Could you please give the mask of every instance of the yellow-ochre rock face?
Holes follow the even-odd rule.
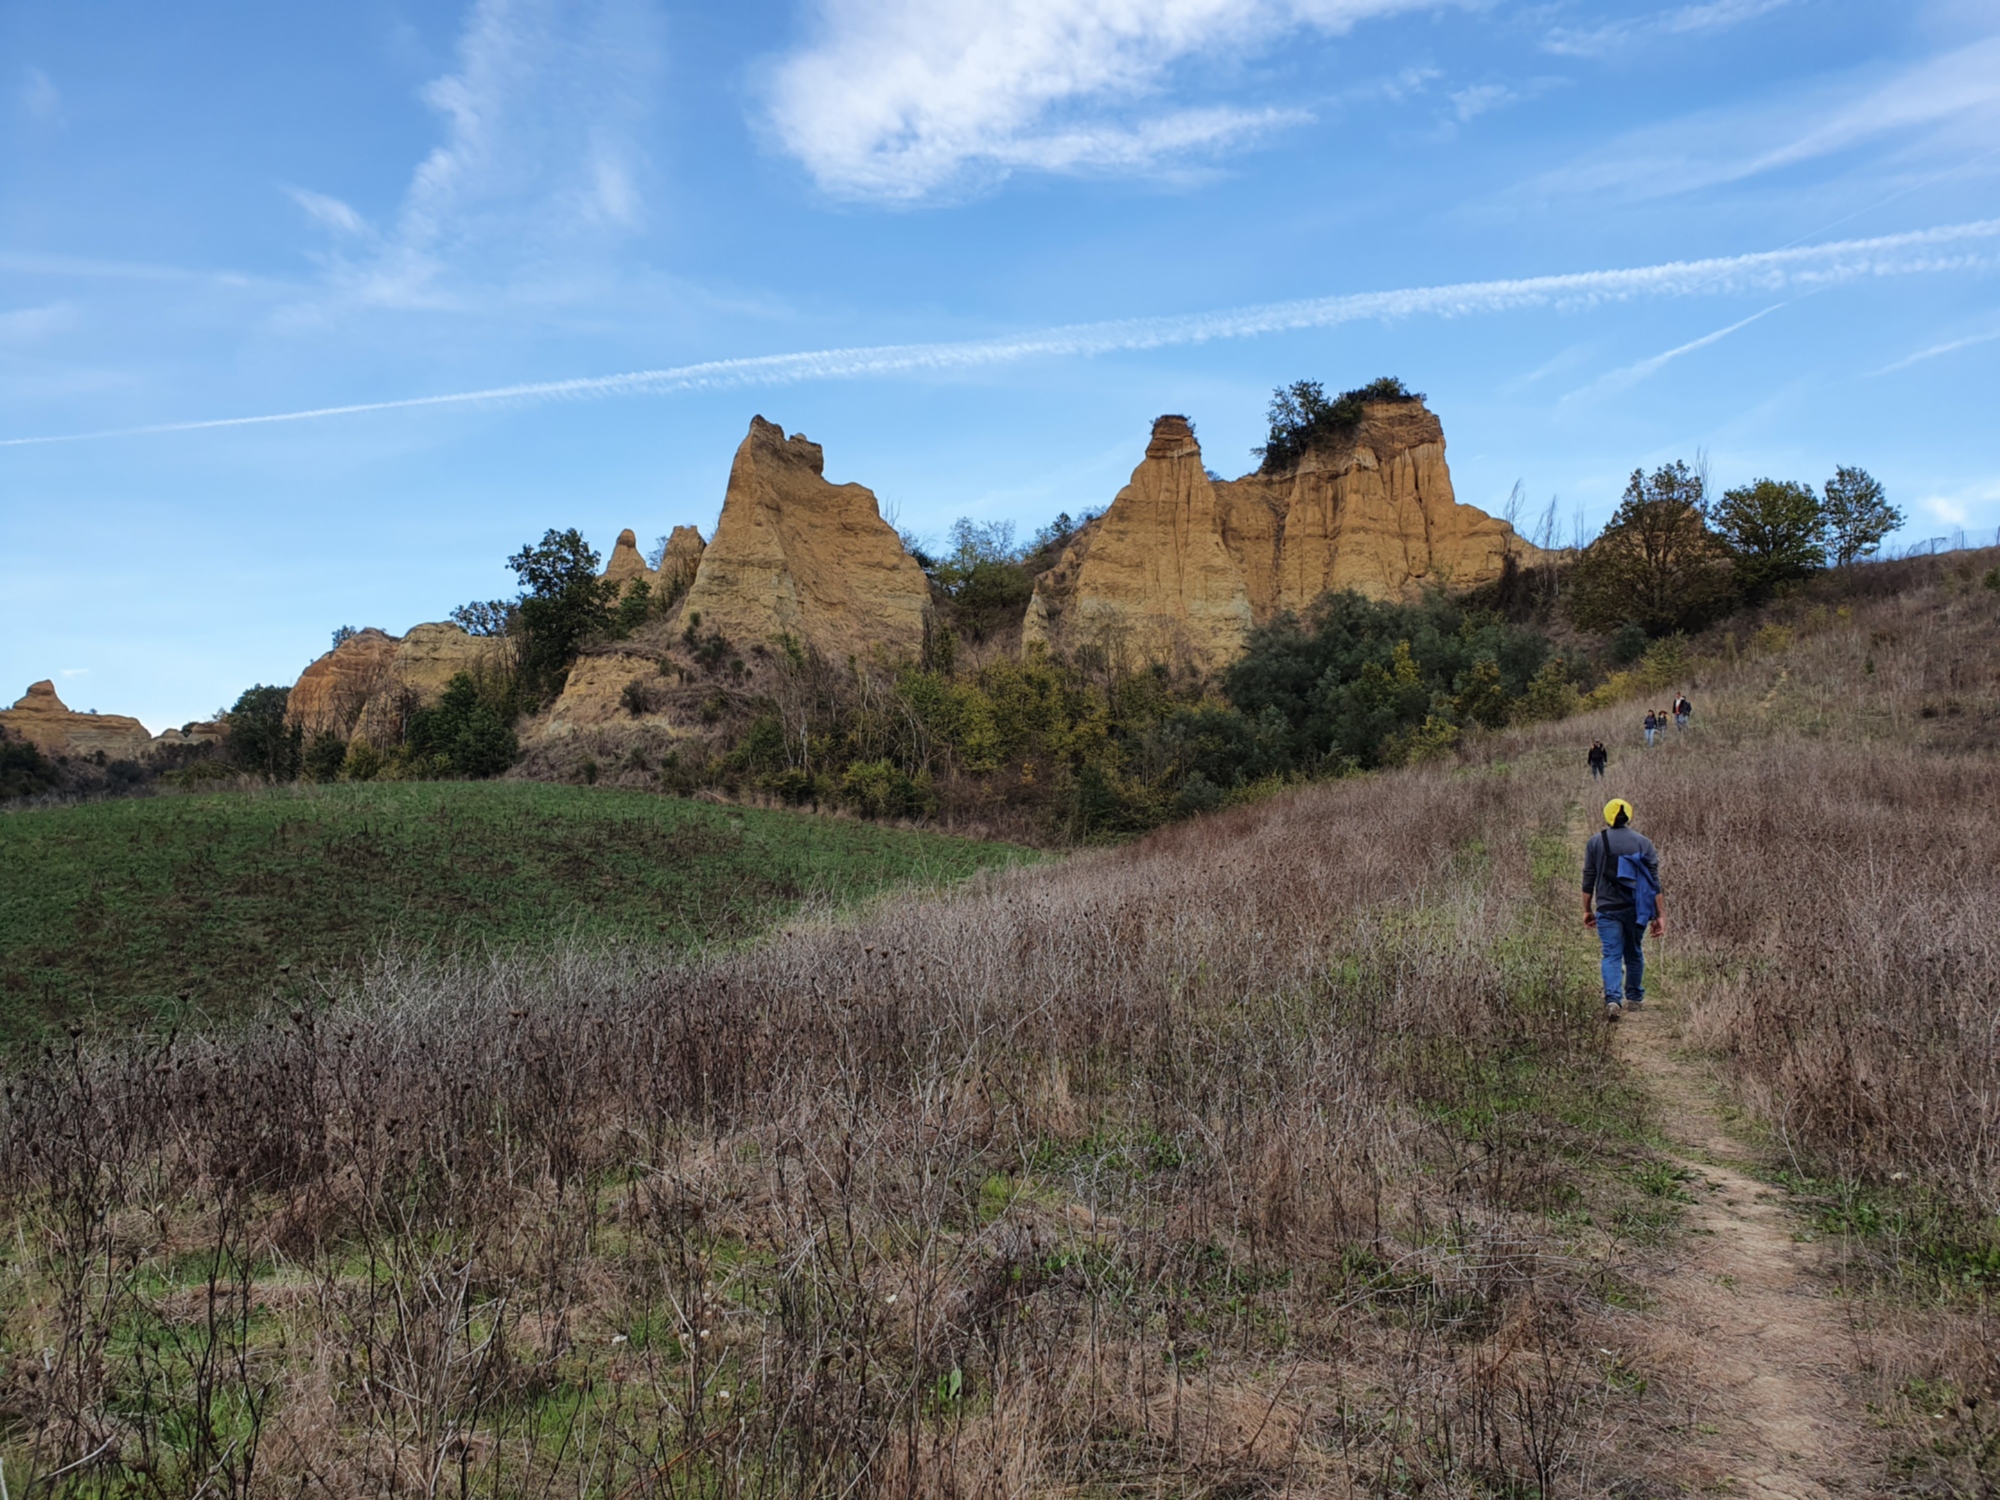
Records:
[[[1254,609],[1241,570],[1225,544],[1216,486],[1208,479],[1192,429],[1184,417],[1167,415],[1156,421],[1145,457],[1107,511],[1081,533],[1056,566],[1038,580],[1023,628],[1024,645],[1043,642],[1056,647],[1098,647],[1133,664],[1161,659],[1214,668],[1240,654],[1253,621]]]
[[[1293,471],[1211,482],[1186,419],[1174,415],[1157,420],[1144,460],[1104,515],[1083,530],[1057,566],[1038,579],[1023,638],[1069,649],[1091,645],[1140,660],[1166,660],[1213,668],[1240,654],[1249,630],[1285,611],[1302,611],[1326,591],[1351,589],[1374,598],[1409,598],[1429,587],[1466,588],[1497,578],[1508,555],[1524,566],[1546,555],[1520,539],[1506,522],[1455,500],[1440,422],[1419,400],[1371,402],[1353,434],[1312,448]]]
[[[357,733],[379,745],[400,743],[403,721],[412,710],[433,704],[459,671],[476,675],[502,667],[507,643],[491,637],[472,636],[453,623],[418,624],[401,638],[374,628],[363,629],[309,665],[289,693],[287,717],[303,727],[308,738],[327,731],[345,739]]]
[[[30,742],[50,756],[90,756],[101,752],[110,760],[138,759],[152,750],[153,736],[138,719],[120,715],[72,712],[59,698],[51,679],[32,684],[10,710],[0,711],[0,726],[11,736]]]
[[[873,493],[859,484],[833,485],[824,479],[821,447],[756,416],[733,461],[723,508],[713,537],[703,551],[684,605],[684,620],[699,612],[701,633],[717,631],[742,648],[787,635],[833,659],[873,654],[914,655],[920,651],[930,598],[928,579],[882,517]]]
[[[621,595],[633,582],[645,581],[650,588],[657,588],[658,578],[647,565],[637,545],[634,531],[628,527],[619,534],[603,577],[616,584]]]

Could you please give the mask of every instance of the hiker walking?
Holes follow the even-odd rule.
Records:
[[[1645,743],[1648,748],[1654,746],[1656,737],[1660,722],[1659,716],[1655,710],[1649,709],[1646,714],[1643,724]]]
[[[1593,779],[1600,779],[1604,776],[1608,758],[1608,752],[1601,740],[1594,741],[1587,754],[1587,761]]]
[[[1634,811],[1628,801],[1615,797],[1603,807],[1604,828],[1587,843],[1581,881],[1584,926],[1595,929],[1600,940],[1605,1019],[1613,1022],[1644,1004],[1643,940],[1648,926],[1655,937],[1664,936],[1657,852],[1651,841],[1630,827]]]
[[[1692,711],[1691,703],[1684,694],[1677,696],[1672,708],[1674,723],[1678,733],[1686,730]]]

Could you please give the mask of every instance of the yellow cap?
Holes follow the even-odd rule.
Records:
[[[1604,806],[1603,817],[1607,826],[1615,826],[1618,815],[1622,812],[1629,824],[1633,816],[1633,810],[1629,802],[1621,798],[1614,798]]]

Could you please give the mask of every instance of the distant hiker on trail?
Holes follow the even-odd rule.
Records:
[[[1601,741],[1595,741],[1588,752],[1587,761],[1593,778],[1603,778],[1609,754]]]
[[[1672,711],[1675,725],[1677,731],[1685,731],[1692,712],[1691,702],[1683,695],[1679,695],[1674,702]]]
[[[1614,798],[1602,809],[1606,827],[1587,843],[1581,881],[1584,926],[1595,929],[1600,940],[1602,978],[1606,1021],[1618,1021],[1627,1010],[1637,1011],[1644,1002],[1643,938],[1649,925],[1654,937],[1664,936],[1657,852],[1652,842],[1631,828],[1632,806],[1622,798]]]
[[[1656,711],[1649,709],[1646,714],[1643,724],[1645,743],[1649,748],[1655,744],[1656,735],[1660,725],[1660,718]]]

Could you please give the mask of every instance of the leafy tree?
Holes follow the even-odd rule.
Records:
[[[15,738],[0,729],[0,801],[29,796],[57,789],[62,783],[61,771],[31,741]]]
[[[321,731],[308,744],[304,753],[303,768],[305,775],[316,782],[327,783],[337,780],[348,753],[348,743],[332,731]]]
[[[1024,550],[1015,543],[1013,522],[1004,521],[981,523],[962,517],[950,527],[951,549],[931,568],[931,577],[953,602],[952,616],[963,633],[976,641],[1021,615],[1033,590],[1034,577],[1023,565]]]
[[[1872,555],[1887,536],[1904,524],[1905,514],[1887,501],[1883,486],[1862,468],[1841,466],[1826,484],[1823,511],[1827,549],[1835,565],[1845,567],[1860,558]]]
[[[349,625],[342,625],[334,629],[331,635],[332,648],[337,649],[346,641],[356,636],[359,632],[356,627]]]
[[[1823,520],[1822,504],[1810,485],[1766,478],[1726,491],[1710,516],[1716,532],[1734,555],[1737,579],[1746,597],[1754,602],[1766,599],[1779,584],[1802,579],[1824,567],[1826,555],[1822,540]]]
[[[524,690],[531,699],[542,699],[557,692],[584,642],[612,626],[618,585],[599,577],[599,557],[575,528],[559,531],[551,528],[537,545],[527,546],[507,560],[525,590],[513,608],[522,643],[520,663]]]
[[[1363,420],[1367,403],[1387,401],[1408,402],[1424,400],[1422,394],[1409,391],[1398,377],[1383,377],[1329,400],[1319,382],[1301,380],[1275,390],[1268,410],[1269,428],[1266,444],[1252,450],[1265,473],[1282,473],[1295,467],[1313,445],[1350,436]]]
[[[405,748],[410,757],[440,760],[451,775],[479,780],[499,774],[511,765],[519,749],[516,737],[498,712],[482,698],[478,685],[468,673],[455,674],[437,703],[412,714],[405,731]]]
[[[1650,477],[1635,469],[1611,522],[1573,566],[1566,605],[1574,622],[1585,629],[1607,633],[1630,621],[1654,635],[1699,628],[1726,612],[1735,599],[1728,548],[1708,527],[1703,478],[1682,461],[1658,468]]]
[[[1287,725],[1287,768],[1309,772],[1340,764],[1380,765],[1392,739],[1422,729],[1428,719],[1503,724],[1547,658],[1550,643],[1541,634],[1437,596],[1416,604],[1376,601],[1348,592],[1323,596],[1305,622],[1287,615],[1252,633],[1246,654],[1224,675],[1225,694],[1238,710],[1261,723],[1268,712]],[[1423,737],[1432,746],[1445,738],[1435,725]]]
[[[489,601],[473,601],[455,608],[450,613],[450,618],[469,634],[476,636],[497,637],[510,634],[514,621],[515,605],[509,601],[493,600]]]
[[[297,723],[287,723],[288,688],[259,684],[245,691],[224,717],[228,727],[227,751],[229,759],[242,769],[275,782],[296,780],[302,761],[303,728]]]
[[[637,579],[628,584],[623,595],[616,604],[613,632],[621,638],[628,636],[642,625],[651,612],[653,603],[651,585],[645,579]]]

